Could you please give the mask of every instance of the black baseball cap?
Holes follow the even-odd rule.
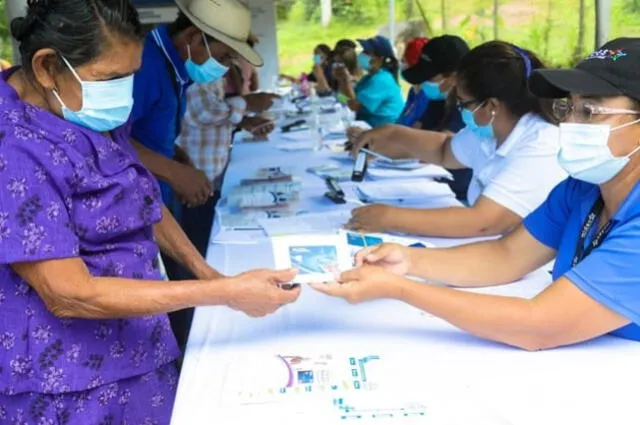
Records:
[[[455,71],[461,58],[469,51],[469,47],[463,39],[457,36],[451,35],[443,35],[429,40],[424,46],[421,52],[419,60],[415,65],[404,70],[402,73],[403,78],[411,84],[421,84],[431,79],[437,75],[443,73],[447,74]]]
[[[640,38],[618,38],[607,43],[586,58],[573,69],[539,69],[534,71],[529,80],[529,86],[532,93],[539,97],[546,98],[564,98],[573,93],[590,96],[617,96],[621,95],[640,100]]]

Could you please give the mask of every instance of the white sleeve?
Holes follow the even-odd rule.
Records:
[[[555,186],[566,178],[566,174],[558,164],[557,159],[557,133],[552,144],[550,139],[540,144],[538,139],[522,146],[512,154],[504,168],[488,182],[482,194],[512,211],[522,217],[528,215],[545,201],[551,191]],[[539,137],[555,137],[550,132],[541,131]]]
[[[463,165],[468,168],[474,168],[474,160],[478,158],[480,146],[480,142],[470,129],[464,128],[454,135],[451,141],[451,149],[456,159]]]

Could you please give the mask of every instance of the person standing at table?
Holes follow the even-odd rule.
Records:
[[[548,101],[537,98],[529,91],[527,81],[533,70],[544,68],[543,64],[533,53],[504,42],[492,41],[476,47],[462,58],[456,74],[456,89],[457,105],[466,127],[455,135],[441,132],[419,130],[401,126],[387,126],[363,133],[354,145],[354,154],[364,145],[384,153],[388,145],[396,154],[399,148],[407,155],[450,169],[470,168],[474,171],[467,197],[470,207],[431,209],[402,208],[384,205],[372,205],[355,209],[346,227],[363,231],[395,231],[429,236],[450,237],[477,237],[503,234],[516,227],[521,220],[541,204],[555,185],[567,176],[557,163],[558,131]]]
[[[22,66],[0,73],[0,330],[0,423],[41,424],[169,424],[178,378],[175,361],[180,353],[165,313],[197,305],[225,305],[253,316],[265,315],[296,299],[300,291],[282,291],[277,284],[291,280],[296,272],[260,270],[223,278],[203,260],[162,203],[155,177],[143,166],[129,140],[129,117],[133,105],[133,74],[141,66],[142,30],[136,10],[125,0],[29,0],[25,16],[11,21],[11,33],[18,42]],[[192,270],[199,279],[174,283],[161,280],[157,259],[159,248]]]
[[[373,127],[396,122],[403,108],[404,103],[398,81],[399,64],[389,40],[382,36],[377,36],[368,39],[358,40],[363,50],[358,56],[358,66],[367,73],[354,87],[351,76],[345,67],[337,68],[335,73],[339,83],[339,92],[346,96],[348,107],[356,113],[356,118],[366,122]]]
[[[225,95],[229,97],[238,96],[243,96],[255,92],[259,89],[259,78],[256,68],[252,64],[242,57],[238,57],[233,60],[228,73],[225,77],[226,82],[225,91]],[[254,35],[250,35],[246,43],[253,49],[258,40]]]
[[[203,170],[195,169],[193,161],[185,151],[176,145],[186,107],[186,90],[194,81],[209,82],[222,78],[230,62],[239,55],[243,57],[256,66],[262,65],[262,58],[247,43],[250,34],[251,22],[250,10],[236,0],[221,0],[214,2],[206,0],[176,0],[180,12],[176,20],[168,25],[160,25],[148,34],[144,46],[141,68],[137,71],[134,81],[134,103],[132,115],[132,133],[133,142],[143,163],[159,180],[164,202],[172,211],[188,234],[190,240],[197,243],[196,248],[204,257],[209,243],[200,236],[201,225],[186,226],[181,218],[183,207],[213,210],[215,204],[213,183]],[[185,345],[193,311],[173,312],[171,316],[173,326],[181,346]],[[191,278],[190,272],[167,256],[162,255],[170,280],[179,280]],[[273,97],[265,93],[251,95],[249,110],[262,111],[271,105]],[[198,210],[194,215],[200,215]]]
[[[274,128],[273,121],[257,116],[246,116],[247,112],[262,112],[255,103],[251,103],[255,96],[225,96],[225,78],[210,81],[197,81],[186,89],[187,106],[179,135],[176,141],[177,145],[187,153],[193,162],[195,167],[204,172],[212,183],[214,194],[207,202],[199,206],[188,205],[182,212],[182,226],[196,247],[204,247],[208,245],[214,219],[216,204],[220,197],[223,175],[228,162],[234,132],[238,127],[252,133],[257,138],[263,140]]]
[[[620,38],[606,44],[571,70],[535,70],[529,80],[532,92],[543,98],[556,98],[554,109],[560,123],[558,161],[570,177],[555,188],[545,202],[523,221],[517,230],[498,240],[444,249],[412,249],[389,244],[365,250],[357,255],[358,268],[343,274],[339,284],[315,286],[318,290],[356,302],[382,298],[396,298],[446,320],[454,325],[479,337],[530,350],[540,350],[579,343],[608,334],[640,342],[640,224],[640,83],[636,77],[640,59],[640,38]],[[554,260],[553,284],[531,300],[466,292],[404,279],[405,274],[462,287],[508,284]]]

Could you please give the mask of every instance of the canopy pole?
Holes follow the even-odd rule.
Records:
[[[389,38],[391,42],[392,45],[395,46],[395,0],[389,0]]]
[[[603,45],[609,40],[611,16],[611,0],[596,0],[596,25],[595,38],[596,48],[597,48]]]

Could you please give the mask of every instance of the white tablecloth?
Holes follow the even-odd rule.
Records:
[[[640,424],[640,414],[636,408],[635,383],[640,382],[640,344],[611,337],[603,337],[590,342],[567,348],[531,353],[478,339],[418,310],[394,301],[380,301],[354,306],[304,288],[299,301],[265,318],[253,319],[225,307],[197,308],[178,389],[172,425],[213,424],[222,425],[260,421],[267,424],[300,421],[288,417],[285,410],[292,407],[264,406],[224,407],[220,402],[229,365],[236,359],[252,359],[259,364],[264,359],[277,353],[345,353],[357,355],[379,354],[392,362],[399,383],[426,391],[423,402],[435,412],[432,420],[417,423],[442,424],[511,424],[515,425],[568,424]],[[331,155],[328,151],[285,153],[275,148],[279,141],[260,144],[236,144],[222,193],[262,166],[293,166],[303,178],[304,196],[300,203],[313,212],[338,208],[322,197],[325,190],[322,180],[303,171],[308,167],[326,162]],[[255,268],[273,266],[270,244],[256,232],[215,231],[212,240],[227,242],[211,245],[208,255],[209,263],[229,275]],[[548,285],[550,279],[547,270],[541,270],[516,283],[501,287],[478,290],[490,293],[531,297]],[[304,422],[331,424],[319,412],[305,411]],[[451,246],[464,240],[427,239],[438,246]],[[383,419],[363,420],[359,423],[387,423]],[[399,418],[388,423],[401,423]]]

